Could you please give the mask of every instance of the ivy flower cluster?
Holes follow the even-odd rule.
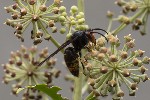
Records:
[[[54,65],[55,67],[56,59],[51,58],[49,61],[41,66],[37,66],[37,64],[44,60],[48,55],[48,50],[49,49],[45,48],[39,53],[39,57],[37,57],[37,55],[38,51],[36,46],[34,46],[28,49],[24,46],[22,45],[20,50],[19,50],[15,52],[11,52],[11,56],[8,63],[2,65],[4,68],[5,76],[4,74],[3,81],[6,84],[8,84],[9,82],[17,81],[15,82],[17,83],[13,82],[15,83],[12,85],[12,94],[16,95],[16,91],[20,88],[22,87],[31,85],[31,86],[40,84],[44,84],[53,85],[53,81],[52,83],[53,78],[55,78],[59,77],[60,72],[61,71],[53,67]],[[27,100],[34,99],[38,100],[40,99],[44,100],[48,100],[46,94],[44,94],[41,92],[34,89],[26,89],[23,95],[23,100]]]
[[[73,32],[72,31],[89,29],[88,28],[88,25],[85,25],[84,13],[83,12],[79,12],[77,7],[76,6],[72,6],[70,10],[70,16],[68,16],[66,11],[66,7],[62,6],[60,6],[61,1],[59,0],[54,0],[54,3],[48,6],[46,6],[47,2],[47,0],[23,0],[25,1],[19,0],[15,0],[16,2],[16,3],[10,6],[6,7],[5,8],[7,12],[13,14],[11,15],[12,19],[6,19],[8,20],[4,23],[6,24],[13,27],[16,31],[14,32],[15,36],[19,38],[22,42],[24,41],[23,34],[23,33],[32,22],[32,24],[33,28],[31,32],[31,39],[35,40],[34,41],[34,44],[37,44],[42,42],[42,37],[43,35],[45,40],[50,40],[58,47],[59,47],[54,38],[49,33],[47,28],[49,27],[51,29],[51,33],[56,33],[58,30],[56,24],[56,23],[60,23],[62,27],[61,27],[59,31],[61,34],[68,33],[67,37],[70,37]],[[69,29],[68,30],[68,31],[65,30]]]
[[[119,100],[124,96],[124,92],[121,88],[122,84],[125,84],[129,91],[129,95],[132,96],[134,96],[136,91],[138,88],[138,84],[142,81],[144,82],[149,79],[146,73],[144,72],[148,69],[144,66],[147,64],[149,64],[150,60],[150,58],[146,56],[144,58],[143,55],[145,51],[139,49],[139,50],[132,51],[134,50],[130,50],[135,46],[134,39],[133,40],[130,33],[129,35],[125,36],[124,37],[125,42],[122,49],[120,51],[120,42],[117,36],[109,35],[107,37],[109,40],[110,45],[108,48],[105,44],[105,40],[104,42],[102,37],[98,39],[96,47],[91,45],[92,46],[87,46],[93,50],[89,53],[85,55],[85,60],[81,61],[84,63],[85,67],[85,69],[84,73],[87,77],[91,77],[90,78],[89,84],[93,87],[93,90],[86,99],[87,100],[92,97],[94,96],[96,97],[100,95],[103,96],[107,96],[109,91],[110,92],[113,94],[113,99],[115,100]]]
[[[51,28],[51,32],[53,33],[57,32],[57,28],[55,26],[56,21],[57,23],[57,19],[59,16],[58,11],[59,13],[60,0],[54,0],[54,3],[48,6],[46,5],[47,1],[48,0],[14,0],[16,3],[10,6],[6,7],[5,8],[8,13],[12,13],[11,14],[12,19],[6,19],[8,20],[4,23],[6,24],[13,27],[16,31],[14,33],[16,37],[17,37],[23,41],[24,41],[23,34],[23,33],[27,28],[30,24],[31,22],[33,27],[33,28],[31,32],[31,39],[33,39],[35,44],[41,43],[42,41],[41,37],[44,35],[45,40],[51,40],[52,42],[55,41],[52,37],[48,32],[46,28],[49,26]]]
[[[125,21],[127,25],[128,24],[132,22],[133,22],[132,29],[134,30],[138,30],[140,29],[140,31],[141,35],[145,35],[146,33],[146,25],[148,21],[148,17],[150,12],[150,0],[128,0],[130,1],[122,0],[118,0],[115,2],[118,6],[122,7],[122,11],[125,15],[123,15],[119,16],[119,20],[122,22]],[[136,14],[132,17],[129,17],[125,16],[130,12],[134,12]],[[140,28],[141,26],[143,28],[141,29]]]
[[[61,30],[60,28],[60,33],[61,33],[63,34],[67,32],[68,33],[66,37],[69,38],[72,34],[74,31],[80,30],[84,30],[88,29],[88,25],[85,24],[84,12],[83,14],[83,12],[79,12],[77,6],[72,6],[70,9],[70,15],[71,13],[70,17],[68,14],[67,16],[66,8],[63,6],[61,6],[60,9],[59,8],[61,14],[60,15],[59,20],[62,26]],[[65,30],[68,28],[68,31]]]

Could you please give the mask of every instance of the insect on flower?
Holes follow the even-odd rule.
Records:
[[[72,43],[73,47],[69,47],[65,49],[64,54],[64,59],[69,70],[72,74],[73,75],[77,77],[78,77],[79,71],[79,64],[78,57],[81,57],[81,49],[84,49],[86,45],[90,42],[94,43],[95,44],[96,44],[96,40],[94,36],[94,32],[95,33],[102,35],[108,42],[108,40],[102,33],[96,32],[96,30],[100,30],[105,32],[108,33],[104,30],[99,28],[94,28],[96,29],[90,29],[82,31],[77,31],[73,33],[69,40],[68,40],[64,43],[54,52],[50,55],[44,60],[40,63],[37,65],[40,66],[46,61],[52,57],[56,54],[61,50],[71,43]],[[83,67],[84,69],[84,66]]]

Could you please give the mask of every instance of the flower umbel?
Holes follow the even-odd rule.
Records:
[[[91,47],[92,49],[92,51],[84,56],[87,61],[83,62],[85,66],[85,71],[84,73],[85,75],[90,77],[92,81],[89,82],[89,83],[93,88],[93,92],[87,97],[88,99],[92,96],[98,96],[100,95],[105,96],[110,92],[114,95],[113,98],[115,100],[120,100],[124,95],[124,93],[122,89],[121,88],[122,84],[125,84],[127,87],[129,91],[129,95],[132,96],[134,96],[137,89],[138,83],[142,81],[144,82],[149,79],[148,78],[147,74],[145,74],[146,69],[145,64],[149,64],[150,60],[150,58],[146,57],[143,57],[144,52],[143,50],[139,50],[131,51],[131,47],[132,48],[135,46],[134,39],[133,40],[130,34],[124,37],[125,43],[123,46],[124,47],[120,50],[119,51],[120,43],[120,42],[117,36],[110,35],[109,34],[107,38],[109,39],[110,47],[111,48],[106,47],[105,45],[98,41],[97,42],[96,48],[92,48],[95,47],[89,46],[89,48]]]
[[[12,85],[12,92],[15,96],[18,88],[30,85],[44,84],[53,85],[52,80],[53,78],[57,78],[59,75],[60,71],[55,68],[52,67],[56,64],[56,59],[51,59],[45,64],[41,66],[37,66],[38,62],[39,63],[48,56],[48,49],[46,48],[42,50],[39,54],[39,58],[37,59],[36,60],[36,55],[38,51],[36,46],[34,46],[28,49],[24,46],[21,46],[21,49],[16,52],[11,52],[11,56],[8,63],[2,65],[4,68],[5,76],[4,74],[3,81],[6,85],[7,84],[12,81],[16,81],[16,83]],[[45,98],[49,98],[44,94],[36,90],[32,89],[26,89],[26,90],[23,95],[23,100],[36,99],[42,98],[42,100],[48,100]]]
[[[135,30],[139,30],[140,28],[140,32],[142,35],[146,34],[146,25],[148,21],[148,17],[150,12],[150,0],[128,0],[130,1],[122,0],[117,0],[116,3],[118,5],[122,7],[122,10],[124,14],[126,14],[130,12],[130,11],[135,13],[136,14],[132,17],[120,16],[120,21],[121,19],[125,19],[124,17],[128,18],[129,19],[129,23],[128,24],[133,21],[134,22],[132,27],[134,31]],[[143,26],[141,30],[140,27],[140,26]]]
[[[78,9],[78,7],[76,6],[72,6],[70,9],[70,15],[67,14],[66,9],[64,6],[61,6],[59,10],[60,10],[60,15],[59,20],[62,26],[61,30],[60,28],[60,33],[65,34],[63,33],[68,33],[66,37],[69,38],[72,34],[74,31],[83,30],[84,30],[88,29],[88,25],[85,24],[84,12],[83,14],[83,12],[79,12]],[[67,32],[66,29],[66,28],[68,28]]]
[[[46,26],[49,26],[51,28],[52,32],[53,33],[57,31],[57,27],[56,29],[55,24],[57,21],[57,19],[59,15],[58,12],[59,12],[60,0],[54,0],[54,3],[48,6],[46,6],[47,0],[14,0],[16,3],[10,6],[6,7],[5,8],[7,12],[13,14],[11,15],[12,19],[6,19],[8,20],[4,23],[6,24],[10,26],[11,26],[17,30],[13,33],[22,41],[24,41],[23,34],[23,33],[30,24],[31,22],[33,26],[33,28],[31,32],[31,38],[34,39],[34,44],[37,44],[42,42],[41,36],[42,37],[44,34],[44,38],[47,40],[51,40],[52,42],[54,41],[52,37],[48,32],[46,28]]]

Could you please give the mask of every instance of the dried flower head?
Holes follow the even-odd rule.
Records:
[[[125,42],[122,49],[120,50],[119,51],[120,46],[120,42],[117,36],[109,35],[106,37],[109,39],[110,47],[105,46],[105,44],[101,45],[100,46],[97,42],[96,48],[88,46],[90,47],[88,48],[94,49],[94,51],[98,53],[97,56],[93,56],[93,52],[91,52],[85,55],[85,60],[86,58],[87,62],[85,66],[85,75],[88,76],[94,80],[95,81],[92,81],[91,85],[93,88],[93,92],[92,93],[93,97],[94,95],[96,96],[97,93],[102,94],[100,95],[105,96],[109,93],[107,92],[112,92],[113,95],[114,93],[113,99],[118,100],[124,96],[124,92],[121,88],[122,84],[124,84],[127,86],[130,95],[135,95],[135,90],[136,92],[138,83],[142,81],[144,82],[149,79],[148,78],[147,74],[145,74],[146,69],[145,64],[149,64],[150,60],[150,58],[146,57],[143,57],[144,51],[140,50],[138,50],[132,51],[131,49],[135,46],[134,39],[133,40],[130,34],[124,37]],[[91,64],[90,68],[86,66],[90,65],[88,64]],[[96,95],[95,92],[94,91],[97,91]]]
[[[14,0],[16,3],[10,6],[6,7],[5,8],[5,9],[7,12],[13,14],[11,15],[12,19],[6,19],[8,20],[4,23],[6,24],[10,26],[11,26],[17,30],[13,33],[22,41],[24,41],[23,34],[24,31],[29,27],[30,23],[33,25],[33,28],[31,32],[31,38],[34,39],[34,44],[37,44],[42,42],[41,36],[42,37],[43,35],[46,40],[51,40],[51,42],[53,38],[51,36],[48,32],[46,28],[48,25],[51,29],[53,34],[54,33],[57,32],[57,27],[56,29],[55,24],[57,21],[59,16],[58,12],[59,12],[60,1],[62,0],[54,0],[54,3],[48,6],[46,6],[47,0]]]
[[[41,66],[37,66],[38,62],[39,63],[48,56],[48,49],[46,48],[42,50],[39,54],[39,59],[36,55],[38,51],[36,46],[34,46],[28,49],[24,46],[21,46],[21,49],[16,52],[11,52],[11,56],[8,63],[1,65],[5,68],[4,69],[5,74],[3,78],[3,82],[6,84],[10,82],[16,81],[17,82],[12,85],[12,94],[16,95],[16,92],[18,88],[30,85],[44,84],[53,85],[52,81],[53,79],[58,77],[60,73],[60,71],[53,67],[55,65],[56,61],[56,59],[51,58],[48,62]],[[27,100],[31,99],[31,97],[36,99],[43,98],[47,98],[46,95],[45,95],[38,91],[33,89],[26,89],[23,95],[23,100]],[[44,99],[42,100],[46,100],[48,99]]]

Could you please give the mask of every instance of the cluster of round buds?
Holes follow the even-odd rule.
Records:
[[[116,0],[115,4],[117,4],[119,6],[122,7],[122,11],[124,14],[127,14],[129,11],[135,12],[138,9],[138,5],[137,3],[136,0],[131,0],[131,2],[125,1],[125,0]],[[137,1],[138,1],[138,0]]]
[[[72,34],[72,31],[83,30],[84,30],[88,29],[88,25],[85,24],[84,14],[83,12],[79,12],[77,6],[72,6],[70,9],[70,14],[72,15],[68,16],[66,10],[66,9],[64,6],[61,6],[59,9],[60,13],[59,20],[62,26],[65,26],[60,29],[60,33],[64,34],[65,33],[67,32],[68,33],[67,36],[68,39]],[[66,28],[64,27],[69,27],[69,28],[66,32]]]
[[[57,22],[57,18],[59,17],[58,11],[59,13],[60,2],[62,1],[58,0],[54,0],[54,3],[48,6],[46,6],[47,0],[14,0],[16,3],[10,6],[6,7],[4,7],[7,12],[12,14],[11,15],[12,19],[6,19],[8,20],[4,23],[6,24],[13,27],[16,31],[14,32],[15,36],[16,36],[24,42],[23,33],[30,24],[31,22],[33,26],[33,28],[31,32],[31,39],[33,39],[35,44],[41,43],[42,41],[41,37],[42,37],[43,35],[46,40],[50,40],[52,38],[50,34],[48,32],[46,28],[47,28],[48,25],[51,28],[52,32],[53,33],[57,31],[57,27],[56,29],[55,24]]]
[[[120,6],[122,7],[122,11],[125,15],[126,14],[130,11],[134,12],[137,11],[135,15],[135,16],[134,16],[130,18],[126,17],[129,19],[133,19],[134,17],[137,19],[132,21],[134,21],[132,28],[134,30],[138,30],[140,29],[140,33],[142,34],[140,35],[145,35],[146,33],[146,27],[147,19],[149,18],[147,18],[150,11],[150,5],[149,0],[141,0],[143,1],[139,0],[132,0],[128,1],[122,0],[116,0],[116,1],[115,3]],[[141,27],[139,26],[143,26],[142,29],[139,28]]]
[[[85,66],[84,74],[92,79],[89,83],[93,88],[93,92],[91,94],[94,96],[98,96],[100,95],[105,96],[109,93],[107,92],[112,92],[113,95],[114,93],[113,99],[116,100],[120,100],[124,95],[124,93],[122,89],[121,88],[122,84],[125,84],[127,87],[129,91],[129,95],[132,96],[136,95],[135,94],[135,92],[138,88],[138,83],[142,81],[144,82],[149,79],[146,73],[144,72],[147,70],[145,66],[147,64],[149,64],[150,60],[150,58],[146,57],[143,57],[144,51],[140,50],[131,51],[131,47],[132,48],[135,46],[134,39],[133,40],[130,33],[129,35],[125,36],[124,37],[125,42],[122,49],[120,51],[120,42],[117,36],[109,35],[107,37],[109,41],[110,46],[108,47],[103,43],[104,44],[98,42],[97,40],[97,44],[95,48],[91,46],[88,47],[92,49],[88,54],[85,55],[85,59],[87,59],[83,63]]]
[[[34,46],[28,49],[24,46],[21,46],[21,49],[16,52],[11,52],[10,58],[8,63],[1,65],[5,68],[4,69],[5,74],[3,78],[3,83],[7,84],[10,82],[16,81],[17,82],[12,85],[12,94],[16,95],[16,92],[18,88],[31,85],[44,84],[53,85],[52,81],[54,77],[55,78],[59,77],[60,71],[55,68],[54,68],[56,61],[56,59],[51,59],[46,63],[41,66],[37,66],[40,62],[44,60],[49,54],[48,53],[48,48],[44,48],[39,54],[39,57],[37,57],[37,55],[38,51],[36,46]],[[36,100],[39,98],[46,98],[45,95],[38,91],[33,89],[26,89],[23,95],[24,100],[28,100],[32,98],[37,98]],[[41,99],[44,100],[48,100],[46,99]]]

